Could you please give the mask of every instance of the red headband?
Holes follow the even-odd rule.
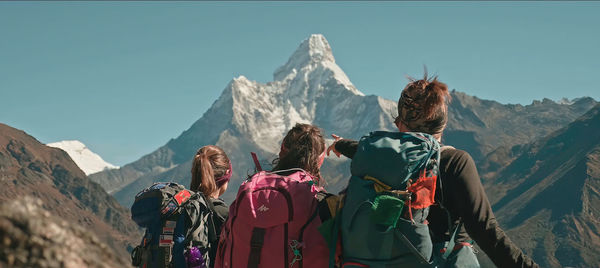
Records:
[[[216,178],[215,177],[215,182],[218,188],[219,188],[223,185],[229,181],[232,175],[232,166],[230,162],[229,168],[223,176]]]

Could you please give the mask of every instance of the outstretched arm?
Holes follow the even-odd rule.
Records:
[[[332,137],[334,138],[334,143],[328,147],[327,152],[327,156],[332,150],[336,155],[336,156],[340,157],[340,155],[343,155],[351,159],[352,159],[354,155],[356,152],[358,145],[358,141],[356,141],[348,139],[344,139],[332,133]]]
[[[480,247],[498,267],[539,267],[532,259],[527,256],[514,244],[500,227],[493,213],[487,196],[482,185],[474,162],[468,153],[459,150],[458,153],[453,157],[446,173],[458,175],[453,180],[449,181],[444,189],[446,200],[453,203],[451,214],[460,216],[468,233],[477,243]]]

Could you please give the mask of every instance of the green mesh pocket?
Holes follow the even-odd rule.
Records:
[[[371,218],[375,223],[388,226],[395,227],[398,221],[401,216],[404,205],[404,201],[400,199],[393,196],[387,195],[378,195],[375,199],[372,208],[371,214]]]

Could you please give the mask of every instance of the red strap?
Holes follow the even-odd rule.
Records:
[[[467,246],[471,246],[471,244],[467,242],[462,242],[458,243],[454,246],[453,251],[459,250],[461,248]]]
[[[262,171],[262,168],[258,160],[257,155],[253,152],[251,152],[252,157],[256,168],[258,172]]]
[[[414,221],[412,211],[412,197],[409,197],[408,202],[409,204],[408,209],[410,217],[411,223],[415,224],[414,223]]]
[[[342,267],[351,266],[366,267],[368,268],[369,266],[367,265],[355,262],[345,262]]]

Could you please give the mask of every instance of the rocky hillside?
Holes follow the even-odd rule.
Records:
[[[56,216],[50,211],[43,209],[44,204],[40,199],[27,196],[21,199],[3,203],[0,207],[0,241],[4,241],[0,251],[0,267],[70,268],[87,267],[102,268],[129,267],[126,259],[115,254],[114,250],[103,243],[93,234],[79,225],[68,222]]]
[[[600,104],[567,126],[540,140],[514,150],[515,160],[485,181],[487,191],[501,225],[508,230],[508,234],[543,267],[599,267],[600,259]]]
[[[558,103],[548,99],[536,101],[529,105],[524,105],[501,104],[495,101],[479,99],[457,91],[452,91],[452,103],[449,108],[449,122],[445,132],[444,142],[467,151],[472,155],[476,162],[482,161],[486,156],[499,148],[511,148],[516,145],[521,145],[529,143],[567,125],[582,115],[598,103],[594,99],[587,97],[576,99],[571,102],[563,103]]]
[[[46,146],[24,132],[0,123],[0,180],[4,186],[0,188],[0,202],[4,204],[9,201],[15,201],[12,205],[31,202],[27,197],[35,198],[40,201],[41,209],[48,211],[54,216],[64,220],[65,224],[71,225],[75,228],[82,228],[91,235],[98,237],[99,241],[106,244],[119,259],[114,263],[125,263],[128,257],[127,249],[138,242],[139,232],[135,223],[131,220],[128,210],[124,208],[98,184],[88,179],[84,174],[64,151]],[[4,232],[12,228],[10,222],[17,227],[21,226],[16,220],[6,219],[8,226],[2,226]],[[58,223],[56,231],[60,231],[63,227],[70,230],[72,227],[64,227],[63,223]],[[23,223],[34,227],[41,224],[35,221]],[[22,246],[18,243],[10,245]]]

